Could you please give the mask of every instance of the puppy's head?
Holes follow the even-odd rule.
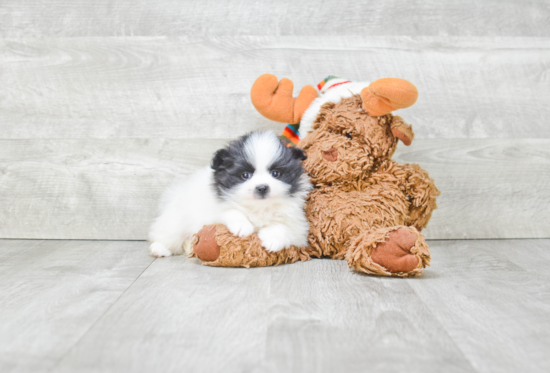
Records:
[[[212,161],[211,166],[214,171],[214,186],[220,198],[239,203],[267,200],[271,201],[282,198],[288,197],[306,188],[302,176],[304,172],[301,161],[307,159],[302,149],[286,147],[273,132],[252,132],[230,143],[227,147],[216,152]]]

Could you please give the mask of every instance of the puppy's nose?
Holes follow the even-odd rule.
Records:
[[[255,191],[257,195],[261,197],[265,197],[269,192],[269,186],[265,184],[260,185],[256,186]]]
[[[333,162],[337,160],[338,158],[338,152],[336,149],[332,148],[326,151],[323,151],[323,153],[322,155],[324,159],[330,162]]]

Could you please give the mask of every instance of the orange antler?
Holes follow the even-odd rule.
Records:
[[[264,74],[257,79],[254,83],[251,90],[251,100],[258,112],[267,118],[275,121],[292,124],[299,123],[304,112],[318,95],[317,90],[309,85],[303,87],[297,98],[293,98],[293,84],[291,80],[284,78],[279,82],[275,76],[270,74]]]
[[[361,91],[361,96],[363,103],[363,108],[370,116],[380,116],[385,115],[395,110],[412,106],[416,101],[418,97],[418,92],[416,88],[413,84],[406,80],[395,78],[386,78],[375,81]]]

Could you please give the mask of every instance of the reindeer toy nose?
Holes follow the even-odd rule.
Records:
[[[323,151],[323,157],[326,161],[333,162],[337,160],[338,158],[338,152],[336,149],[332,148],[326,151]]]

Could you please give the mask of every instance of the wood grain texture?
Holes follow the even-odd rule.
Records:
[[[226,142],[219,140],[84,140],[65,139],[61,140],[0,140],[0,238],[102,239],[146,239],[149,225],[156,213],[156,208],[161,192],[177,178],[209,164],[211,154]],[[438,199],[439,206],[425,232],[428,238],[511,238],[550,237],[548,225],[550,218],[550,141],[545,139],[535,140],[498,140],[476,139],[453,140],[435,139],[418,139],[409,147],[400,146],[394,157],[399,163],[418,163],[429,172],[442,194]]]
[[[548,283],[546,254],[538,255],[542,251],[549,252],[550,244],[548,240],[505,240],[501,241],[430,241],[433,255],[433,271],[428,271],[420,281],[409,283],[415,293],[433,313],[434,321],[440,323],[477,372],[549,371],[550,367],[550,355],[546,352],[550,347],[550,287]],[[497,348],[494,341],[500,341]],[[533,271],[529,267],[541,270]]]
[[[165,260],[156,260],[149,268],[120,299],[106,317],[102,318],[60,363],[56,372],[72,372],[80,366],[89,367],[88,371],[109,372],[152,372],[226,372],[253,371],[263,360],[265,353],[265,340],[269,317],[269,302],[271,270],[261,271],[241,271],[230,268],[205,268],[195,260],[187,260],[181,257],[172,257]]]
[[[36,372],[49,371],[117,300],[121,295],[154,259],[149,256],[146,250],[146,243],[140,242],[55,241],[12,241],[0,240],[0,369],[3,373],[14,372]]]
[[[296,92],[304,85],[317,83],[327,75],[332,74],[354,80],[370,80],[394,76],[408,79],[418,86],[420,97],[415,106],[398,112],[414,126],[417,138],[550,138],[546,105],[550,100],[550,38],[492,37],[422,37],[326,36],[276,37],[272,36],[228,37],[189,37],[78,38],[0,39],[0,118],[2,139],[52,138],[227,138],[253,130],[271,128],[281,132],[283,126],[263,118],[254,109],[249,100],[250,87],[257,77],[267,72],[295,81]]]
[[[158,140],[113,140],[14,140],[0,141],[0,237],[19,238],[125,239],[146,239],[149,225],[154,217],[160,196],[164,189],[180,175],[188,174],[198,168],[209,164],[211,155],[226,142],[217,140],[196,141]]]
[[[507,241],[507,246],[503,246],[507,249],[501,251],[503,255],[510,261],[527,271],[543,278],[550,278],[550,273],[547,269],[548,265],[550,262],[550,252],[547,240],[535,239],[528,240]],[[533,256],[539,259],[533,262],[532,258]],[[526,254],[525,248],[528,248],[529,255]]]
[[[550,238],[550,227],[547,222],[550,221],[550,144],[547,139],[531,140],[433,139],[435,140],[415,140],[410,147],[400,146],[393,157],[398,163],[418,163],[429,173],[442,193],[437,199],[438,207],[424,233],[431,239],[520,238]]]
[[[470,372],[475,371],[439,323],[433,321],[431,312],[411,289],[407,282],[361,275],[351,272],[344,261],[317,260],[296,266],[288,265],[273,269],[270,291],[271,305],[271,317],[267,335],[267,351],[264,365],[258,372],[400,372],[404,371],[421,372],[431,371]]]
[[[550,360],[547,352],[550,347],[550,288],[543,261],[547,256],[550,240],[431,241],[432,265],[421,278],[405,279],[382,278],[351,273],[344,261],[316,260],[277,267],[249,269],[212,268],[199,265],[198,261],[180,256],[154,260],[148,256],[145,242],[69,241],[20,241],[0,240],[0,369],[4,372],[210,372],[401,372],[541,372],[550,370]]]
[[[300,1],[283,0],[267,3],[250,0],[206,1],[177,0],[135,1],[128,0],[113,2],[107,0],[89,1],[59,1],[47,3],[36,0],[30,1],[4,0],[0,5],[0,36],[16,37],[53,36],[68,37],[83,36],[248,35],[447,35],[489,36],[502,35],[527,36],[550,36],[550,7],[547,1],[497,1],[454,0],[442,2],[434,0],[424,1],[392,0],[383,2],[346,0]]]
[[[166,260],[157,260],[133,286],[60,363],[56,372],[75,372],[82,366],[94,368],[89,371],[116,372],[124,371],[257,372],[364,372],[367,365],[377,371],[401,371],[406,365],[408,371],[425,372],[428,364],[434,372],[444,367],[451,372],[474,371],[439,323],[434,323],[430,312],[411,290],[407,282],[393,282],[351,273],[343,261],[314,261],[302,264],[247,270],[200,267],[194,259],[183,263],[181,258],[173,257]]]

